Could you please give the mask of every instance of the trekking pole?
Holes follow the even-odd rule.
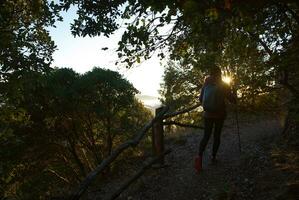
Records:
[[[241,143],[240,136],[239,125],[238,110],[238,105],[236,100],[236,102],[235,117],[237,129],[238,141],[239,151],[241,154]]]

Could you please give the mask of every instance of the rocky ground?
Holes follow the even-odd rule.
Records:
[[[193,167],[193,159],[197,152],[199,142],[203,135],[202,130],[193,130],[185,131],[181,134],[171,135],[167,135],[167,139],[166,148],[171,148],[172,152],[166,158],[166,167],[158,169],[150,169],[146,173],[118,198],[124,200],[185,200],[225,200],[240,199],[249,200],[253,199],[262,200],[299,199],[298,193],[299,189],[298,185],[298,169],[283,170],[276,161],[284,157],[280,155],[275,159],[273,158],[275,146],[280,138],[281,128],[277,119],[262,119],[244,120],[240,122],[240,127],[242,150],[241,154],[239,151],[235,124],[233,120],[227,120],[223,131],[221,144],[218,156],[218,161],[216,165],[211,164],[210,159],[212,144],[212,138],[211,138],[204,155],[204,160],[203,169],[200,174],[196,174]],[[118,185],[111,185],[109,190],[103,190],[92,196],[92,199],[105,199],[109,194]]]

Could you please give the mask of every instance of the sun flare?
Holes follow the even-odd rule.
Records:
[[[231,77],[227,76],[223,76],[222,78],[223,82],[228,83],[226,84],[230,84],[232,80]]]

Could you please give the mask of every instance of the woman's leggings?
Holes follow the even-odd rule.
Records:
[[[199,155],[202,156],[210,137],[212,133],[213,128],[214,126],[214,133],[213,152],[213,157],[215,158],[220,144],[220,140],[221,132],[223,126],[224,120],[224,118],[204,118],[204,136],[201,141],[200,143],[199,150]]]

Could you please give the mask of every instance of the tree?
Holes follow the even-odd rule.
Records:
[[[106,148],[105,152],[106,156],[111,154],[114,137],[123,130],[118,130],[119,123],[117,123],[126,113],[130,109],[132,109],[132,104],[134,100],[134,95],[138,91],[126,80],[121,78],[121,75],[113,71],[94,68],[91,72],[86,73],[81,79],[81,87],[79,92],[82,96],[81,102],[85,102],[91,110],[86,110],[87,113],[91,111],[95,114],[95,118],[100,121],[104,129],[101,134],[104,136],[105,140]]]
[[[169,106],[171,111],[183,110],[184,108],[189,107],[199,102],[199,93],[204,80],[204,74],[195,67],[191,65],[186,66],[179,62],[169,61],[165,67],[164,78],[164,82],[161,86],[160,94],[162,98],[161,100],[163,104]],[[189,112],[183,115],[176,116],[172,120],[187,124],[193,124],[198,126],[202,118],[201,112],[196,111],[194,112]]]
[[[29,1],[23,0],[17,1],[3,0],[0,4],[0,37],[2,38],[0,42],[0,74],[1,81],[9,79],[14,79],[21,75],[23,71],[41,71],[45,72],[49,69],[55,47],[54,43],[51,39],[47,30],[46,27],[53,26],[55,20],[60,19],[59,17],[57,8],[54,3],[44,0],[39,0]],[[13,72],[16,73],[13,78]]]
[[[77,2],[68,0],[62,0],[61,7],[67,10],[72,5],[78,5],[78,17],[74,22],[72,27],[73,35],[82,36],[88,35],[92,36],[104,34],[108,36],[118,29],[123,27],[120,20],[124,20],[127,25],[118,48],[119,56],[121,60],[131,66],[142,58],[147,59],[156,51],[168,47],[170,59],[183,61],[185,65],[191,64],[204,72],[212,65],[216,63],[225,69],[229,69],[231,74],[235,74],[235,79],[239,81],[240,87],[244,84],[251,84],[249,92],[244,90],[243,92],[248,94],[246,98],[255,93],[263,93],[263,89],[269,90],[277,88],[278,81],[297,99],[298,95],[298,84],[294,78],[297,74],[296,66],[298,62],[295,57],[288,58],[284,55],[293,55],[297,45],[299,17],[297,12],[298,2],[294,0],[276,1],[266,0],[245,2],[236,0],[196,1],[192,0],[166,1],[101,1],[94,2],[86,1]],[[165,57],[165,50],[159,53],[160,57]],[[249,55],[250,60],[246,61],[245,55]],[[236,74],[237,67],[241,66]]]
[[[39,196],[44,198],[47,196],[60,195],[79,182],[100,162],[111,153],[115,145],[122,143],[135,134],[136,130],[146,122],[150,116],[149,112],[133,97],[137,91],[127,80],[123,79],[119,73],[98,68],[92,70],[83,75],[78,74],[70,69],[55,69],[46,74],[38,72],[29,72],[19,79],[20,83],[13,86],[22,85],[21,89],[16,87],[11,92],[6,94],[5,104],[1,104],[0,126],[1,139],[0,161],[3,174],[1,178],[1,195],[5,197],[15,197],[19,196],[23,199],[38,199]]]

